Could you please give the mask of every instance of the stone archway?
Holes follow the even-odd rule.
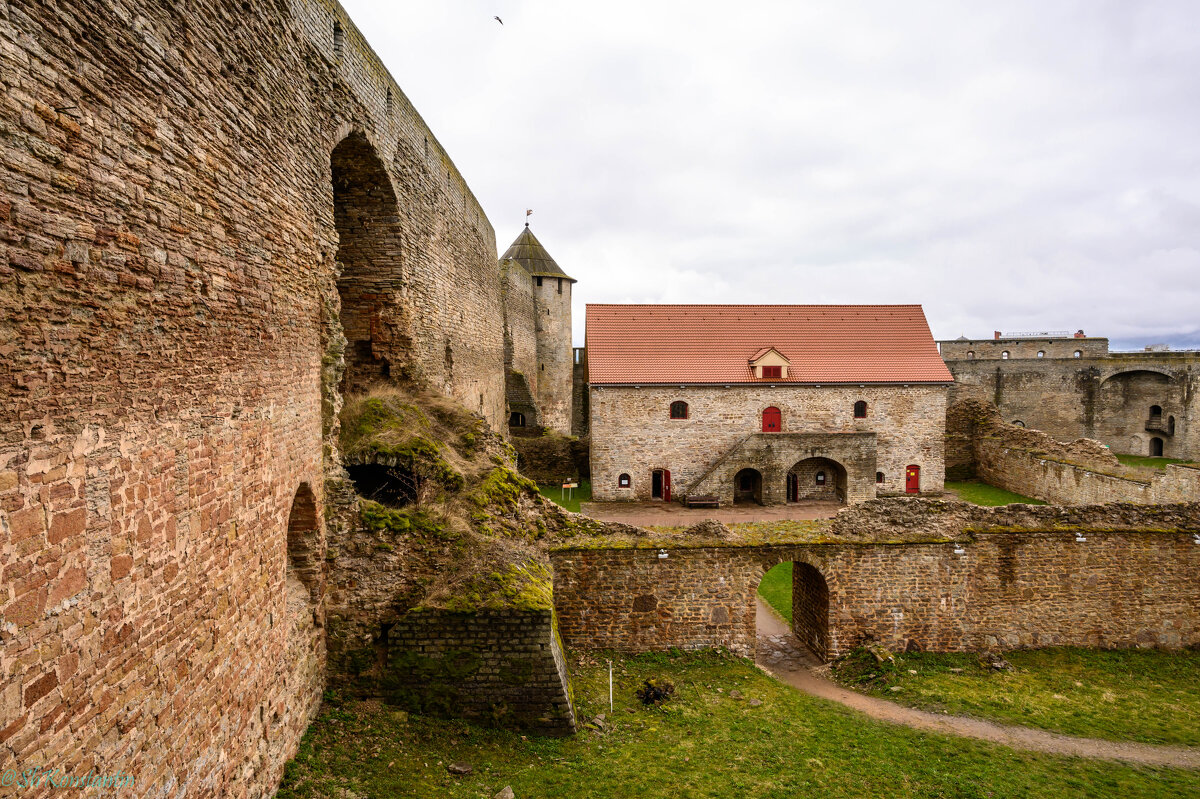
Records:
[[[837,461],[824,457],[810,457],[802,460],[793,465],[788,473],[787,484],[787,502],[818,500],[845,503],[847,496],[847,469]]]
[[[343,394],[363,391],[375,382],[402,374],[411,364],[411,336],[399,294],[404,286],[402,233],[395,191],[381,159],[363,133],[350,133],[332,151],[330,160],[335,224],[338,235],[337,259],[342,271],[336,283],[341,303],[340,320],[346,340],[344,370],[340,387]]]
[[[829,657],[829,590],[827,581],[819,569],[804,561],[785,561],[768,568],[750,594],[755,605],[762,601],[772,608],[772,615],[787,617],[773,605],[790,598],[790,628],[797,642],[809,650],[812,655],[823,662]],[[790,586],[780,585],[790,573]],[[762,635],[756,623],[756,635]]]
[[[734,484],[733,488],[734,504],[763,504],[763,480],[761,472],[752,468],[743,468],[734,475]]]

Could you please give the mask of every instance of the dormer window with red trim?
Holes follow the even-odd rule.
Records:
[[[762,366],[762,379],[782,379],[782,365],[775,365],[773,366]]]

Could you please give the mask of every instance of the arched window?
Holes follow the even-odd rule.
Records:
[[[779,408],[773,406],[765,409],[762,415],[762,432],[780,432],[782,428],[781,419],[781,412]]]
[[[631,476],[627,473],[620,473],[618,480],[618,488],[629,488],[631,485]]]
[[[688,404],[683,401],[673,401],[670,406],[670,419],[688,419]]]
[[[1168,435],[1174,435],[1175,431],[1175,418],[1173,415],[1168,417],[1167,427],[1167,431]]]
[[[1025,423],[1021,420],[1017,419],[1012,421],[1012,425],[1023,428],[1025,427]]]
[[[1149,413],[1151,420],[1160,420],[1162,415],[1162,410],[1161,406],[1155,405],[1151,405]]]
[[[1040,358],[1044,358],[1045,356],[1045,351],[1038,351],[1037,353],[1037,357]]]
[[[1011,356],[1010,355],[1009,351],[1005,350],[1007,351],[1002,351],[1001,355],[1001,359],[1007,359]]]
[[[510,414],[509,422],[509,426],[516,427],[524,427],[526,423],[524,414],[515,411]]]
[[[973,350],[967,352],[967,358],[970,359],[974,359],[975,357],[975,353]]]
[[[876,484],[880,484],[884,482],[884,472],[876,472]]]
[[[859,419],[867,417],[867,403],[863,400],[859,400],[854,403],[853,410],[853,417]]]
[[[1079,350],[1075,350],[1073,354],[1074,359],[1075,358],[1081,358],[1083,353]]]

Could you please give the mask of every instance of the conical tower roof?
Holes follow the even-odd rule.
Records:
[[[527,223],[521,233],[501,257],[501,260],[513,260],[518,262],[533,276],[563,278],[572,282],[577,282],[562,270],[534,235]]]

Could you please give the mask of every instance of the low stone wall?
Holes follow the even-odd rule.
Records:
[[[1040,431],[1018,427],[1004,422],[993,405],[977,400],[967,400],[955,404],[947,411],[947,464],[952,473],[961,478],[977,477],[992,485],[1057,504],[1075,505],[1120,502],[1158,504],[1200,501],[1200,468],[1171,465],[1158,474],[1126,468],[1100,443],[1089,439],[1061,442]]]
[[[1200,543],[1200,504],[1140,509],[1129,505],[1070,508],[1017,506],[1012,510],[971,508],[959,503],[897,501],[892,510],[880,500],[860,516],[875,543],[837,541],[837,530],[855,527],[856,512],[843,512],[829,536],[800,544],[748,544],[560,550],[552,555],[559,629],[566,647],[634,652],[721,647],[752,657],[755,645],[755,593],[764,573],[778,563],[793,561],[805,579],[793,587],[798,634],[829,658],[870,640],[892,648],[952,651],[1068,645],[1108,647],[1158,646],[1173,648],[1200,644]],[[911,528],[915,523],[931,533],[922,540]]]
[[[473,719],[481,723],[525,729],[544,735],[567,735],[575,732],[575,719],[570,697],[565,662],[555,636],[551,611],[483,611],[468,613],[429,610],[411,612],[389,627],[375,644],[373,655],[380,674],[377,693],[386,701],[413,711]]]

